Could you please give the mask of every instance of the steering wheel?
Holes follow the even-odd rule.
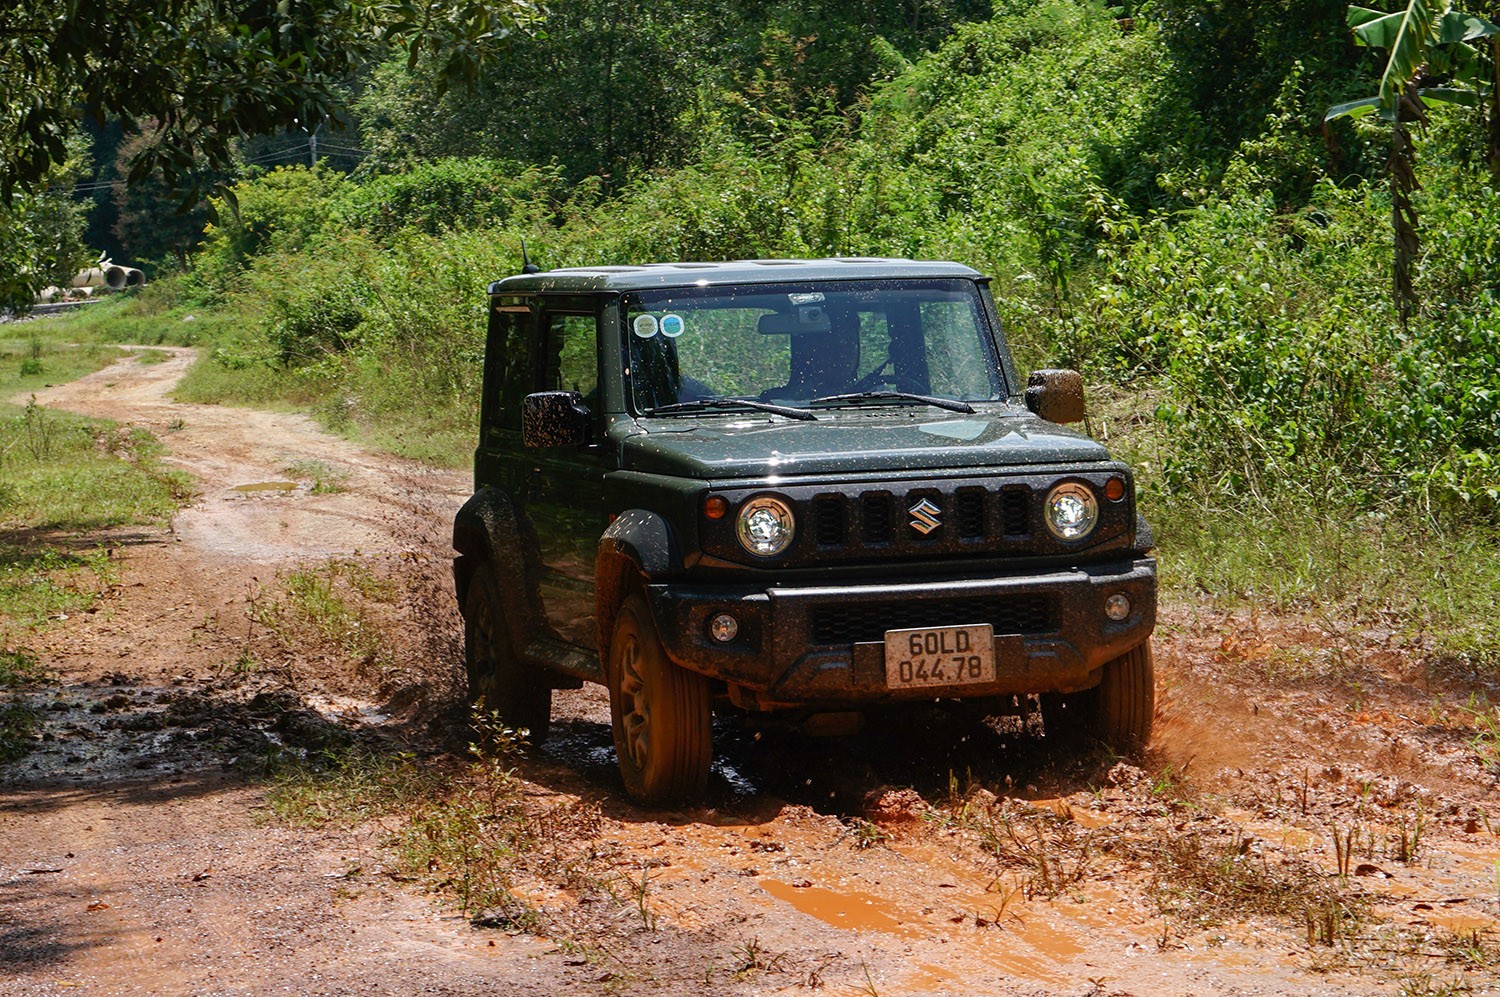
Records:
[[[861,377],[850,386],[850,392],[862,392],[870,390],[880,383],[893,383],[896,379],[894,374],[885,374],[886,369],[891,365],[892,361],[889,357],[878,366]]]

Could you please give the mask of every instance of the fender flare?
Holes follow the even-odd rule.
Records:
[[[535,531],[528,517],[518,511],[508,495],[497,489],[485,487],[474,493],[455,516],[452,545],[459,555],[454,562],[455,589],[461,612],[466,602],[469,584],[478,565],[487,561],[493,564],[501,592],[501,607],[514,650],[519,656],[534,638],[546,632],[546,622],[540,592],[540,550]]]
[[[1133,548],[1135,552],[1142,554],[1148,553],[1156,547],[1153,531],[1143,514],[1138,512],[1136,518],[1135,539]]]
[[[600,660],[607,668],[610,641],[618,608],[632,589],[648,580],[676,573],[683,568],[683,555],[681,545],[670,524],[660,514],[640,509],[630,509],[620,514],[609,526],[600,538],[595,567],[596,628]]]

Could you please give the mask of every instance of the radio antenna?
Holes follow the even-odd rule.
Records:
[[[524,274],[535,274],[540,272],[540,267],[530,261],[527,250],[525,239],[521,238],[521,245],[523,260],[523,265],[520,271]]]

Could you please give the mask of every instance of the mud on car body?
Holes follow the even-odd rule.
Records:
[[[643,802],[689,799],[703,791],[712,758],[711,715],[715,708],[825,716],[902,702],[971,701],[992,713],[1040,707],[1047,730],[1089,734],[1128,751],[1149,738],[1154,699],[1149,638],[1155,623],[1156,574],[1149,531],[1136,512],[1132,472],[1092,439],[1063,427],[1084,417],[1082,381],[1074,371],[1042,371],[1018,378],[984,276],[959,264],[872,258],[563,269],[515,276],[492,283],[474,495],[456,515],[454,574],[464,621],[471,697],[538,740],[546,736],[552,690],[591,681],[608,686],[617,756],[627,790]]]

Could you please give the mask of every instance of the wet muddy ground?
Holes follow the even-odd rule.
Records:
[[[202,490],[170,527],[46,541],[109,549],[119,575],[92,610],[62,621],[33,643],[57,681],[19,693],[41,719],[30,753],[0,769],[0,993],[358,993],[1325,994],[1500,993],[1500,805],[1492,689],[1481,676],[1434,672],[1420,644],[1368,622],[1309,621],[1168,605],[1157,644],[1159,731],[1149,755],[1130,764],[1096,749],[1060,751],[1034,720],[974,721],[937,712],[879,718],[857,736],[822,739],[740,718],[717,721],[715,774],[705,806],[666,813],[626,803],[613,763],[606,696],[596,687],[556,695],[553,736],[517,763],[521,799],[539,814],[569,814],[552,832],[553,861],[517,863],[510,891],[539,918],[519,932],[501,912],[474,927],[451,888],[433,893],[399,870],[389,845],[399,816],[306,830],[275,819],[266,806],[266,775],[278,763],[358,748],[442,770],[462,759],[457,618],[446,589],[447,521],[466,493],[468,477],[367,453],[295,416],[171,403],[165,394],[192,359],[182,350],[163,364],[123,363],[40,396],[40,402],[151,428]],[[295,573],[361,589],[372,611],[336,633],[285,629],[285,584]]]

